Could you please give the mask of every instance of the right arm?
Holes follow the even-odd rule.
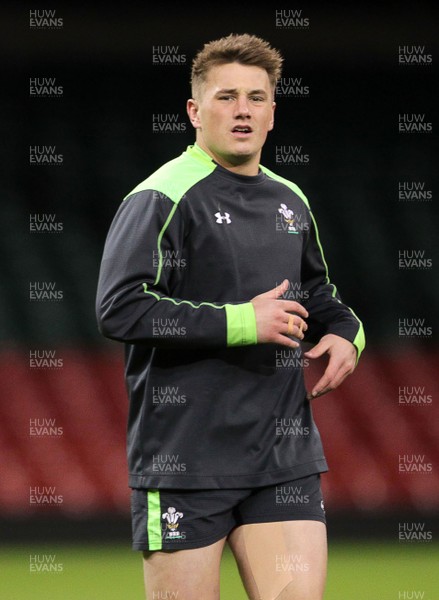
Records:
[[[172,270],[163,268],[163,257],[181,257],[184,237],[184,223],[177,205],[168,198],[154,191],[146,191],[128,197],[121,205],[114,219],[107,236],[100,270],[96,302],[96,312],[99,330],[105,337],[124,342],[133,343],[140,342],[159,347],[248,345],[256,343],[256,327],[253,307],[249,302],[232,304],[195,301],[175,297],[172,293]]]
[[[185,231],[183,218],[177,204],[161,194],[153,191],[143,191],[127,198],[120,207],[109,230],[104,249],[99,278],[96,302],[96,311],[99,330],[105,337],[128,343],[145,343],[155,347],[214,347],[241,346],[267,342],[274,342],[294,347],[298,344],[285,335],[288,329],[288,311],[306,316],[306,312],[298,303],[284,300],[276,300],[283,292],[270,291],[258,296],[251,301],[220,303],[178,298],[172,293],[174,272],[163,267],[163,257],[176,257],[181,259]]]

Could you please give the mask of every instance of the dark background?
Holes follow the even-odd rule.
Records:
[[[121,347],[102,338],[96,328],[94,302],[100,259],[108,227],[124,195],[162,164],[180,154],[195,138],[186,114],[191,60],[205,42],[231,33],[252,33],[265,38],[285,56],[283,77],[299,77],[310,90],[308,97],[278,98],[276,125],[263,151],[262,164],[297,183],[308,197],[316,217],[330,273],[343,298],[363,321],[367,337],[366,364],[372,370],[363,380],[378,388],[385,373],[384,362],[402,354],[411,357],[407,364],[423,364],[437,356],[438,305],[437,250],[437,113],[438,9],[427,3],[342,6],[337,3],[303,3],[257,6],[245,3],[197,5],[163,3],[157,4],[95,4],[89,8],[56,3],[49,6],[3,5],[0,45],[2,60],[2,218],[0,222],[0,321],[3,387],[4,448],[23,446],[16,456],[26,456],[26,423],[8,422],[10,396],[6,394],[10,365],[28,361],[29,348],[51,348],[63,353],[73,352],[72,364],[83,359],[90,367],[97,358],[121,356]],[[29,281],[52,281],[63,291],[63,302],[29,303]],[[311,158],[308,166],[276,166],[275,153],[277,145],[300,145]],[[398,66],[399,45],[421,45],[434,59],[430,66]],[[55,145],[64,158],[61,166],[29,165],[30,145]],[[398,199],[398,184],[404,181],[422,181],[434,196],[430,202],[403,202]],[[433,133],[399,134],[398,113],[422,113],[433,126]],[[30,30],[29,9],[54,9],[64,24],[59,30]],[[400,271],[397,254],[402,250],[421,250],[434,262],[431,270]],[[56,98],[29,97],[30,77],[55,77],[64,94]],[[37,234],[29,232],[29,214],[53,213],[64,228],[59,234]],[[179,114],[179,121],[187,124],[185,133],[161,134],[152,132],[152,114]],[[399,318],[424,318],[434,335],[404,339],[397,334]],[[152,65],[152,46],[178,46],[187,59],[183,65]],[[309,28],[276,28],[275,11],[299,8],[309,21]],[[13,392],[19,399],[30,394],[26,368],[14,381]],[[22,521],[30,514],[37,532],[43,514],[34,514],[22,499],[16,512]],[[118,442],[123,450],[125,400],[121,384],[120,394]],[[56,479],[49,456],[40,465],[42,482],[47,473],[48,485]],[[36,386],[51,385],[52,372],[42,374]],[[367,400],[367,389],[355,387],[355,375],[350,390]],[[94,390],[91,403],[105,403],[106,398]],[[46,405],[46,412],[30,411],[25,417],[52,414]],[[7,519],[17,518],[8,499]],[[433,418],[438,400],[436,393],[429,416]],[[58,468],[69,473],[69,460]],[[395,378],[395,387],[407,383]],[[52,390],[55,405],[58,392]]]
[[[438,295],[438,278],[422,271],[401,273],[398,269],[398,250],[422,249],[429,258],[434,258],[435,202],[398,202],[399,181],[423,181],[428,190],[437,188],[434,123],[437,110],[435,62],[428,66],[398,66],[398,45],[422,44],[433,57],[437,44],[434,9],[430,6],[397,7],[308,5],[301,10],[311,25],[306,29],[276,29],[275,6],[246,8],[240,4],[220,10],[192,9],[166,4],[130,9],[104,4],[101,8],[81,9],[61,5],[57,13],[65,22],[61,30],[30,30],[25,8],[11,10],[2,42],[6,107],[3,111],[4,170],[3,191],[5,200],[2,239],[3,248],[2,279],[16,285],[6,287],[1,338],[27,343],[28,339],[99,343],[92,307],[100,256],[108,227],[122,197],[165,161],[179,154],[195,138],[184,109],[189,93],[190,61],[206,41],[234,31],[258,34],[280,49],[285,57],[284,77],[302,77],[302,84],[310,87],[309,97],[278,99],[276,123],[263,152],[263,164],[296,182],[308,197],[317,219],[330,271],[344,298],[364,320],[369,344],[398,343],[398,317],[428,316],[432,327]],[[50,268],[75,310],[66,312],[65,302],[49,329],[37,310],[25,311],[14,287],[27,284],[24,267],[36,277]],[[53,212],[64,225],[63,236],[26,235],[30,212]],[[54,145],[64,159],[61,167],[29,166],[29,145]],[[433,134],[398,134],[398,113],[425,113],[426,121],[433,122]],[[29,98],[29,77],[54,77],[64,90],[61,98]],[[301,145],[310,158],[308,166],[278,166],[275,161],[276,145]],[[152,133],[152,113],[179,114],[179,121],[187,124],[186,133]],[[152,45],[177,45],[187,64],[152,65]],[[37,264],[50,254],[52,264]],[[20,255],[9,249],[19,243]]]

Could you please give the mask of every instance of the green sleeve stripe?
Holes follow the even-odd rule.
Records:
[[[363,350],[364,350],[366,342],[365,341],[365,335],[363,326],[362,322],[358,318],[352,310],[353,309],[350,309],[353,314],[355,317],[359,322],[359,329],[355,338],[352,343],[353,343],[357,350],[357,359],[356,364],[358,364],[359,359]]]
[[[274,173],[265,167],[260,165],[261,170],[267,174],[268,176],[281,183],[282,183],[288,187],[301,198],[309,210],[315,230],[317,242],[326,273],[326,283],[333,287],[332,295],[336,300],[337,289],[335,285],[330,282],[329,276],[329,272],[320,240],[317,224],[310,208],[309,202],[306,197],[297,185],[290,181]],[[365,347],[365,336],[362,322],[361,321],[350,307],[348,307],[351,312],[359,324],[359,329],[353,343],[357,350],[357,363],[362,352]]]
[[[294,183],[286,179],[271,171],[267,168],[262,165],[259,165],[260,169],[267,175],[271,178],[285,185],[293,191],[297,195],[300,197],[307,207],[309,209],[311,209],[307,198],[300,188]]]
[[[361,321],[352,309],[353,308],[348,307],[350,311],[355,318],[358,322],[359,328],[355,338],[352,343],[353,343],[357,350],[357,364],[363,350],[365,346],[365,337],[363,325]],[[315,229],[316,234],[316,238],[319,248],[323,262],[325,266],[327,283],[333,287],[333,295],[334,299],[337,292],[336,286],[330,282],[328,272],[328,267],[324,257],[323,249],[320,242],[317,224],[312,213],[310,212],[311,216]]]
[[[328,267],[325,259],[321,243],[320,242],[319,234],[317,224],[311,211],[309,202],[307,198],[302,191],[297,185],[290,181],[280,176],[266,168],[260,165],[261,170],[267,174],[268,176],[290,188],[294,193],[300,197],[310,212],[311,218],[313,222],[316,234],[316,239],[325,268],[326,274],[326,282],[333,287],[333,291],[332,296],[335,297],[337,290],[334,284],[330,282],[328,271]]]
[[[160,279],[162,269],[163,261],[163,257],[161,247],[161,242],[164,234],[168,225],[172,219],[173,216],[178,207],[177,203],[173,205],[173,206],[158,236],[157,243],[158,252],[159,260],[159,265],[156,278],[154,284],[157,284]]]
[[[353,308],[348,307],[350,311],[355,318],[358,322],[359,328],[355,338],[352,343],[353,343],[357,350],[357,364],[363,350],[365,346],[365,337],[363,325],[361,321],[352,309]],[[317,244],[318,244],[322,259],[325,266],[327,283],[333,287],[333,295],[334,299],[337,292],[336,286],[330,282],[328,272],[328,268],[320,241],[317,224],[311,211],[310,213],[315,228]]]
[[[161,247],[162,238],[168,226],[174,215],[179,203],[188,190],[215,170],[216,166],[209,155],[205,152],[196,144],[189,147],[178,157],[165,164],[137,186],[125,197],[125,199],[134,194],[148,190],[152,192],[159,198],[162,196],[172,201],[174,205],[167,218],[158,236],[157,243],[159,263],[155,284],[159,282],[162,270],[163,262],[163,257]]]
[[[257,344],[257,334],[255,313],[254,308],[251,302],[235,305],[227,303],[225,307],[227,320],[227,346],[241,346]]]
[[[165,296],[161,296],[155,292],[148,290],[148,285],[143,283],[144,293],[151,295],[158,301],[167,301],[172,303],[177,306],[186,304],[196,309],[206,306],[219,310],[225,309],[226,314],[227,332],[227,346],[240,346],[257,344],[257,337],[256,320],[253,305],[249,302],[241,304],[224,304],[220,305],[207,302],[196,303],[186,300],[178,300]]]
[[[201,302],[197,304],[187,300],[177,300],[166,296],[162,296],[152,291],[148,290],[148,287],[146,283],[143,283],[144,294],[145,293],[149,294],[156,298],[156,300],[161,301],[169,301],[176,305],[187,304],[191,306],[196,309],[200,308],[202,306],[209,306],[216,309],[224,309],[227,304],[220,305],[216,305],[212,303],[206,302]]]
[[[320,241],[318,229],[317,224],[311,211],[309,202],[307,198],[300,188],[294,183],[280,176],[261,165],[260,166],[261,170],[267,174],[271,178],[285,185],[289,188],[297,195],[300,197],[310,212],[311,218],[313,222],[316,234],[316,239],[325,268],[326,274],[326,280],[327,284],[331,285],[333,289],[332,296],[335,297],[337,290],[335,285],[330,282],[328,271],[328,268]]]
[[[330,282],[328,268],[324,255],[323,249],[320,240],[317,224],[313,215],[311,211],[310,212],[311,218],[314,225],[316,237],[316,239],[320,252],[323,263],[325,267],[326,275],[326,280],[327,284],[332,286],[333,290],[332,295],[334,297],[336,296],[337,290],[336,286]]]
[[[161,522],[160,490],[148,490],[147,495],[147,529],[149,550],[162,550]]]

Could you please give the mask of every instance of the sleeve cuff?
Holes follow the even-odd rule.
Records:
[[[227,335],[227,346],[241,346],[257,344],[257,337],[256,320],[254,308],[251,302],[240,304],[225,304]]]
[[[362,324],[360,321],[360,326],[356,336],[352,343],[353,343],[357,350],[357,359],[356,363],[357,365],[361,354],[365,347],[365,338],[364,329]]]

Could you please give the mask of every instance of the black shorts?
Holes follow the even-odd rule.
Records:
[[[315,520],[326,523],[319,473],[302,478],[265,487],[250,489],[193,490],[165,489],[132,489],[131,506],[134,550],[176,550],[197,548],[207,546],[225,537],[237,526],[248,524],[297,520]]]

